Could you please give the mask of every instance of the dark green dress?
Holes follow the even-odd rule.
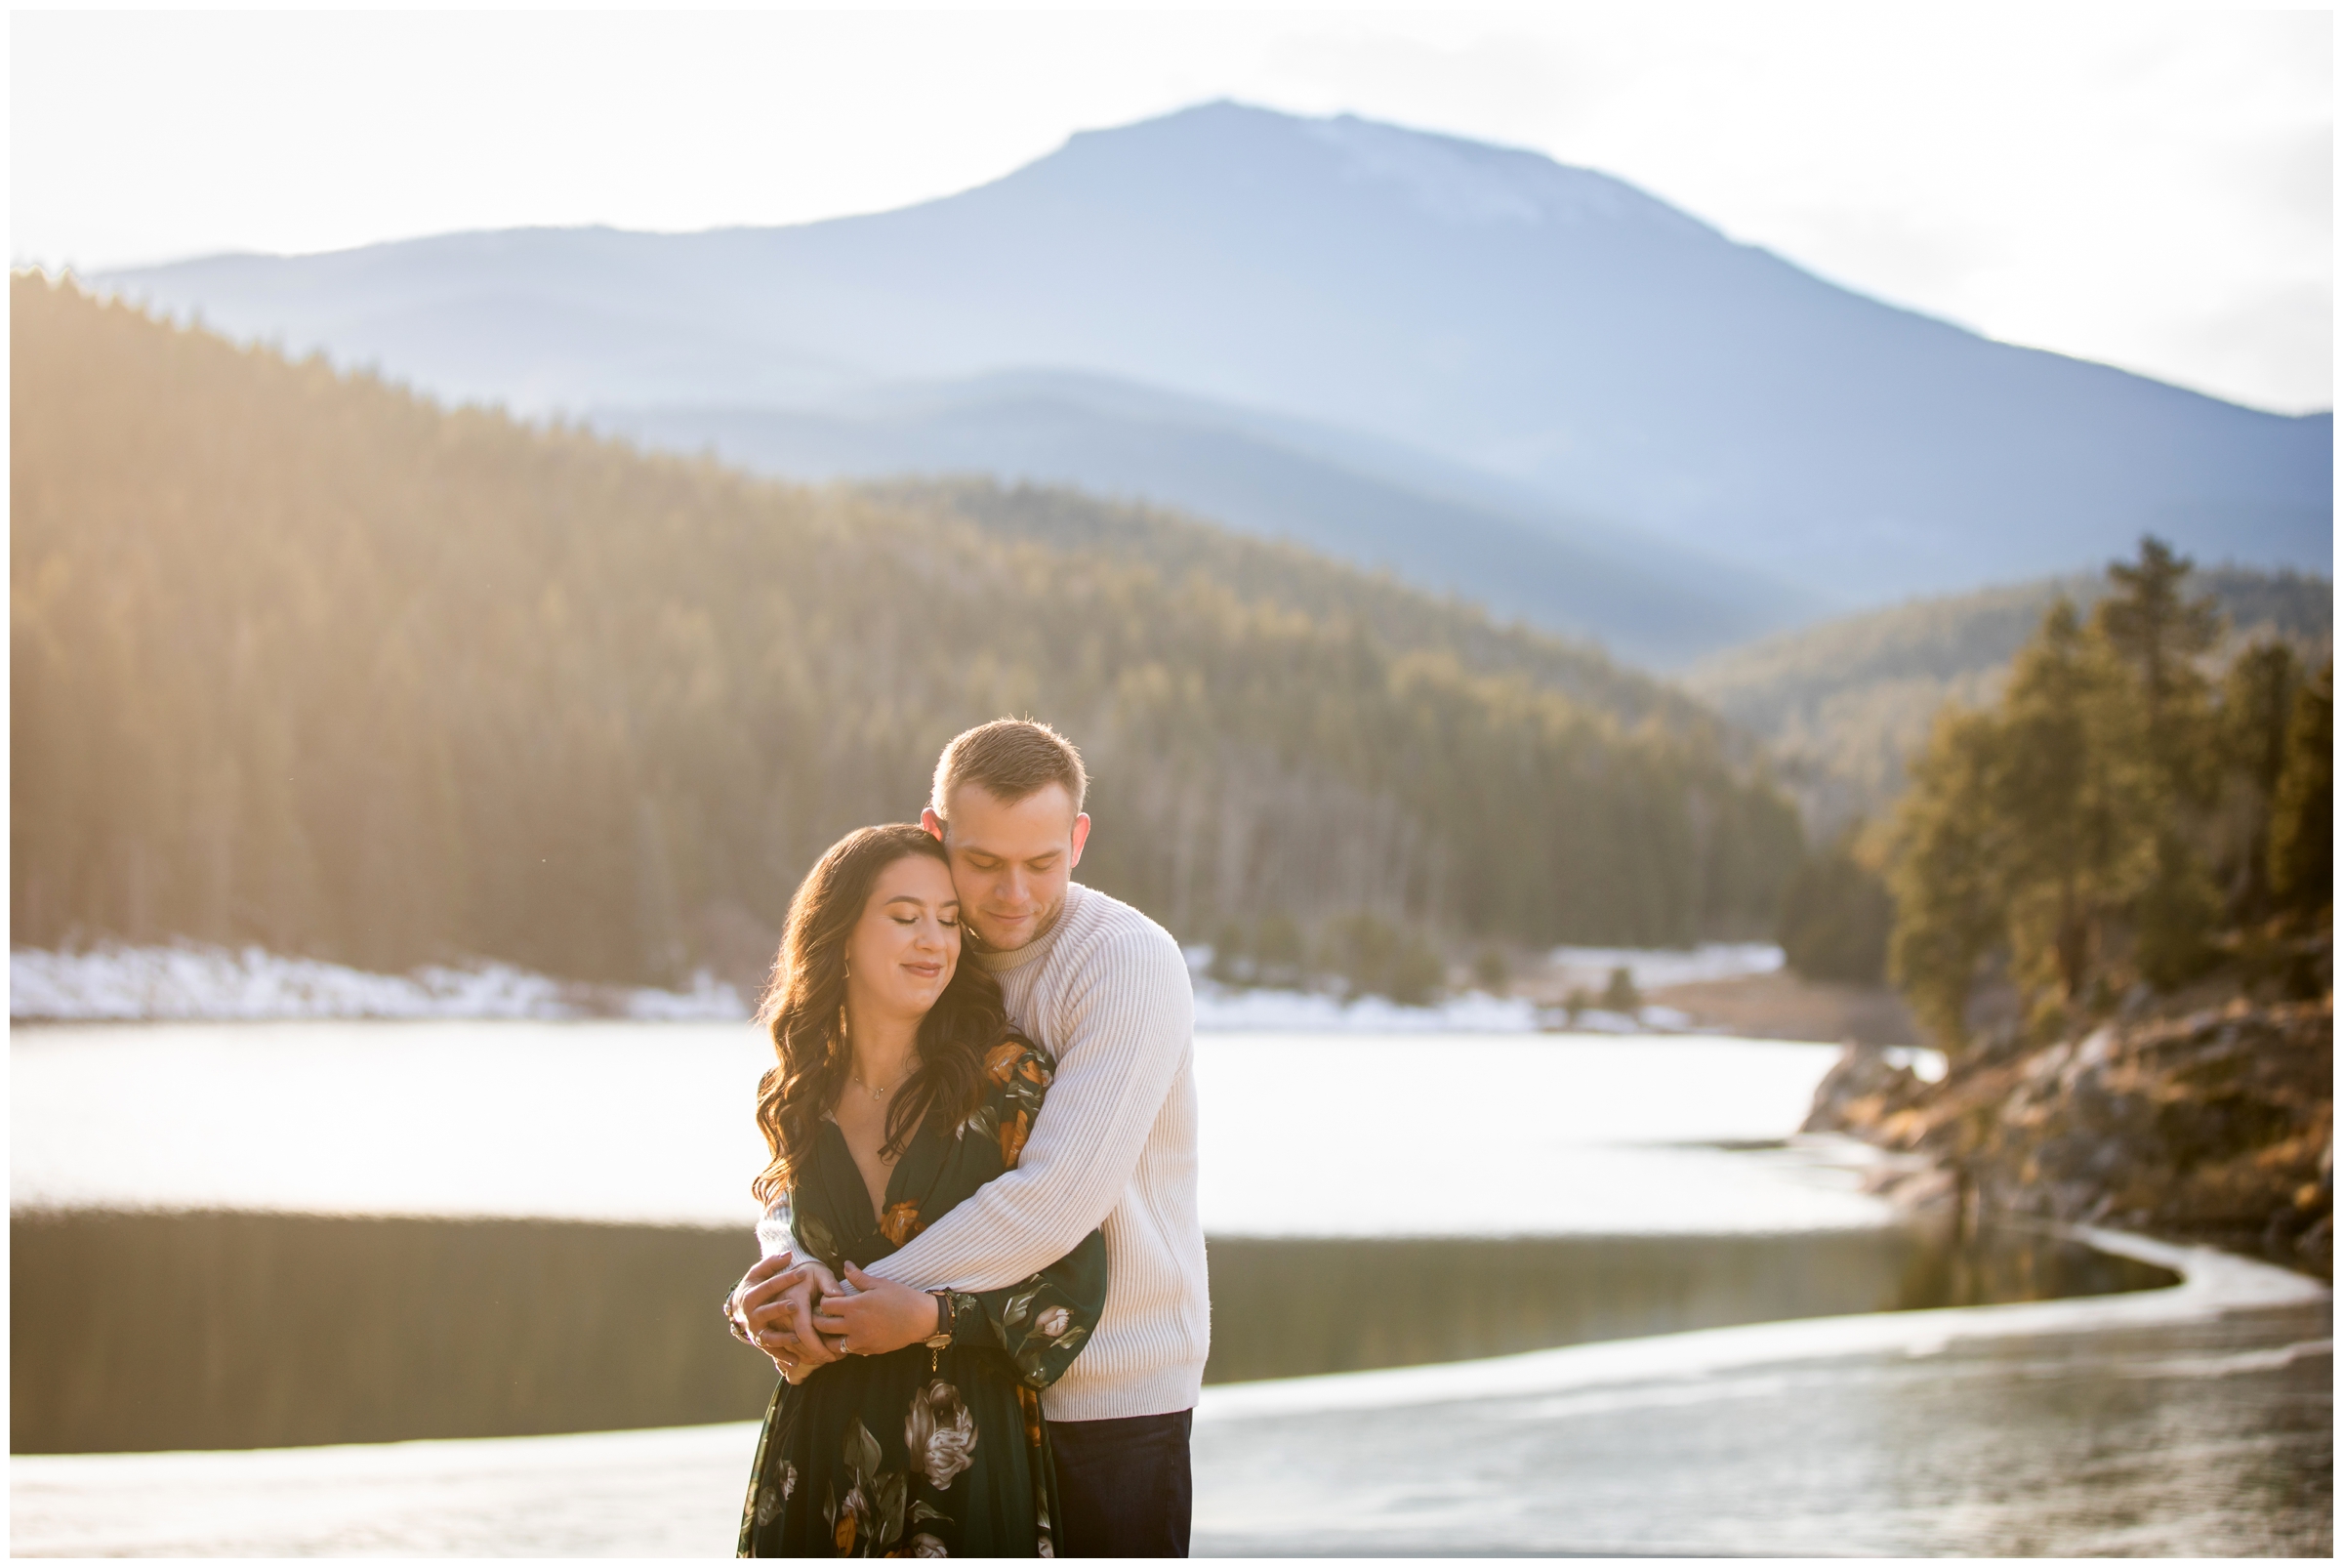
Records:
[[[1064,1373],[1093,1329],[1107,1291],[1103,1237],[1094,1230],[1065,1259],[1007,1289],[952,1297],[954,1343],[937,1351],[919,1344],[880,1356],[847,1356],[777,1389],[763,1422],[737,1547],[741,1556],[1050,1556],[1058,1507],[1039,1392]],[[814,1157],[790,1189],[794,1230],[802,1249],[837,1271],[885,1256],[1016,1163],[1051,1077],[1051,1058],[1028,1042],[1011,1038],[987,1054],[985,1093],[977,1110],[959,1126],[940,1126],[932,1113],[914,1135],[889,1176],[884,1218],[873,1217],[866,1187],[840,1129],[826,1120]]]

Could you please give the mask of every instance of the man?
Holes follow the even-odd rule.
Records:
[[[941,753],[923,825],[945,844],[962,905],[966,954],[999,977],[1012,1021],[1058,1058],[1057,1074],[1017,1165],[867,1272],[925,1290],[989,1290],[1015,1283],[1063,1256],[1093,1228],[1103,1228],[1111,1271],[1103,1317],[1071,1370],[1044,1395],[1060,1485],[1059,1547],[1068,1556],[1186,1555],[1191,1510],[1189,1430],[1210,1340],[1205,1250],[1196,1200],[1197,1148],[1192,993],[1184,960],[1172,937],[1135,909],[1070,881],[1088,838],[1087,776],[1076,749],[1044,723],[1004,719],[964,732]],[[728,1304],[736,1331],[768,1351],[784,1371],[837,1356],[809,1325],[806,1301],[817,1266],[780,1258],[753,1267]],[[852,1321],[856,1302],[822,1278],[825,1321]]]

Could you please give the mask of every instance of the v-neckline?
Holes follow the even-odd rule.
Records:
[[[913,1129],[896,1160],[888,1168],[880,1204],[874,1212],[868,1205],[870,1190],[843,1128],[832,1114],[825,1114],[821,1120],[835,1133],[839,1152],[843,1156],[845,1168],[852,1173],[854,1190],[866,1200],[863,1210],[868,1216],[872,1231],[883,1234],[886,1212],[898,1201],[896,1186],[915,1144],[924,1130],[926,1118],[923,1115],[921,1123]]]

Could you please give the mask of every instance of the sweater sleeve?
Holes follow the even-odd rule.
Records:
[[[923,1289],[978,1292],[1012,1286],[1073,1253],[1122,1197],[1191,1047],[1194,1003],[1184,959],[1169,938],[1151,928],[1111,931],[1078,967],[1050,1022],[1058,1068],[1016,1167],[989,1182],[899,1250],[870,1265],[869,1272]]]

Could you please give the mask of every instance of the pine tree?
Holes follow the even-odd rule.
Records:
[[[2109,917],[2144,888],[2155,875],[2157,780],[2142,764],[2141,713],[2101,639],[2085,634],[2071,602],[2061,598],[2013,665],[1992,788],[1992,810],[2005,831],[1997,862],[2006,892],[2013,971],[2034,1002],[2034,1015],[2045,1024],[2085,997],[2102,957]]]
[[[2112,939],[2158,878],[2159,831],[2170,792],[2145,747],[2142,704],[2114,649],[2096,626],[2086,631],[2071,602],[2061,598],[2014,663],[2004,703],[1994,714],[1949,712],[1912,766],[1912,783],[1896,819],[1889,880],[1896,910],[1889,970],[1931,1034],[1956,1050],[1965,1043],[1969,995],[1986,956],[2004,949],[2032,1027],[2049,1031],[2095,998],[2111,958]]]
[[[1790,970],[1809,979],[1876,985],[1884,976],[1888,936],[1893,925],[1893,903],[1879,876],[1857,859],[1851,846],[1855,836],[1853,829],[1802,863],[1786,890],[1775,935]]]
[[[1926,746],[1911,766],[1911,784],[1894,817],[1889,882],[1897,913],[1889,946],[1889,972],[1927,1034],[1948,1052],[1960,1052],[1968,1043],[1968,1006],[1980,964],[2005,937],[2006,924],[2000,859],[2002,834],[1994,816],[1994,783],[2004,742],[2001,726],[1992,715],[1949,707],[1939,714]]]
[[[2097,604],[2092,622],[2118,657],[2134,672],[2141,691],[2144,747],[2186,798],[2200,797],[2207,775],[2204,736],[2206,683],[2196,662],[2219,641],[2225,619],[2211,597],[2187,598],[2183,589],[2195,563],[2153,535],[2142,536],[2137,563],[2112,562],[2107,573],[2117,591]]]
[[[2269,878],[2273,890],[2285,908],[2331,922],[2333,867],[2332,743],[2332,661],[2298,691],[2287,732],[2285,757],[2276,788],[2270,845]]]
[[[2240,652],[2226,672],[2221,708],[2222,761],[2231,782],[2217,866],[2231,917],[2244,922],[2262,917],[2270,909],[2270,840],[2277,787],[2287,756],[2287,739],[2297,695],[2304,682],[2303,663],[2288,644],[2274,638],[2258,640]]]
[[[2207,835],[2203,818],[2219,791],[2222,760],[2219,732],[2199,660],[2220,640],[2225,621],[2210,596],[2186,597],[2186,584],[2194,563],[2152,535],[2142,537],[2136,563],[2112,562],[2107,573],[2117,592],[2098,603],[2092,626],[2130,673],[2138,700],[2137,752],[2164,796],[2154,805],[2153,870],[2129,913],[2136,960],[2144,978],[2161,988],[2179,984],[2201,970],[2213,956],[2206,936],[2218,917],[2220,900],[2199,846]]]

